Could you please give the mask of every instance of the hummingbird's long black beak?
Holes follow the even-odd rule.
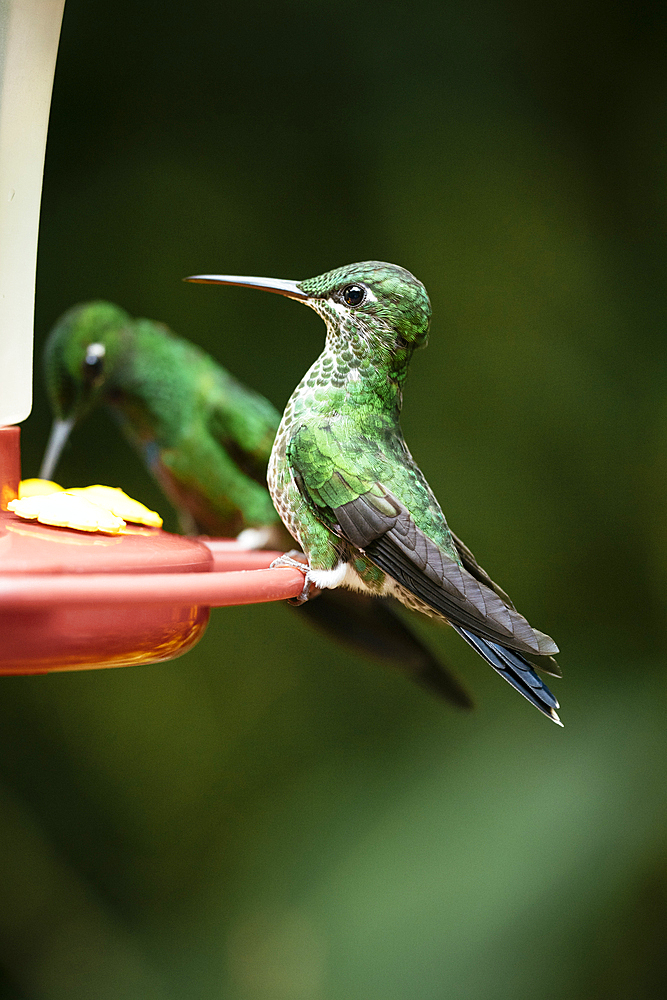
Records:
[[[65,445],[68,439],[75,422],[73,418],[63,420],[54,420],[51,432],[39,474],[39,478],[50,480],[54,472],[60,456]]]
[[[302,300],[309,298],[308,294],[302,290],[297,282],[284,279],[276,279],[260,277],[252,277],[228,275],[196,275],[182,279],[189,282],[231,285],[241,286],[278,293],[295,299]]]

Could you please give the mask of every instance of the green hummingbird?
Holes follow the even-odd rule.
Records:
[[[44,372],[47,391],[55,418],[39,477],[50,479],[72,428],[96,407],[105,406],[120,424],[122,431],[177,510],[182,530],[232,537],[247,529],[277,528],[266,533],[266,543],[279,540],[279,523],[266,488],[266,467],[279,419],[276,409],[263,397],[247,388],[196,346],[172,333],[165,325],[146,319],[134,319],[124,310],[110,302],[96,301],[75,306],[59,318],[47,337],[44,353]]]
[[[93,409],[104,405],[119,422],[122,430],[176,509],[183,532],[237,537],[241,547],[286,549],[293,543],[276,512],[266,485],[267,466],[281,415],[266,398],[244,386],[204,351],[156,321],[132,318],[126,311],[109,302],[95,301],[74,306],[57,321],[46,340],[44,356],[45,381],[55,419],[39,477],[50,479],[72,429]],[[357,593],[329,590],[303,608],[307,620],[344,645],[397,667],[424,686],[460,706],[471,707],[470,699],[461,686],[397,614],[390,600],[378,601]]]
[[[186,281],[249,286],[282,294],[312,307],[328,327],[324,349],[289,399],[276,436],[268,468],[268,487],[280,517],[309,560],[301,600],[307,601],[312,589],[345,588],[377,596],[393,596],[409,608],[449,623],[498,673],[539,710],[560,725],[557,700],[536,673],[528,657],[538,656],[541,670],[561,676],[552,654],[559,651],[552,638],[532,628],[506,595],[479,565],[468,548],[451,532],[437,500],[406,446],[400,426],[403,388],[413,350],[427,345],[431,314],[430,300],[423,284],[404,268],[371,260],[346,266],[303,281],[222,275],[194,275]]]

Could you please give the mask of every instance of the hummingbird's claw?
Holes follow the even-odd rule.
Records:
[[[297,569],[304,573],[304,586],[302,592],[298,597],[288,600],[288,603],[294,606],[298,606],[315,597],[321,592],[308,578],[308,571],[309,567],[307,558],[304,553],[295,549],[281,555],[270,564],[270,568],[288,567]]]
[[[278,557],[270,564],[270,568],[278,568],[286,566],[292,568],[296,568],[306,573],[309,567],[307,558],[301,550],[293,549]]]

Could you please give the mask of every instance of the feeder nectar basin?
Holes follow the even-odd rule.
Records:
[[[303,587],[303,575],[296,569],[269,569],[278,552],[245,552],[218,540],[206,541],[173,535],[156,528],[129,527],[122,535],[110,536],[44,526],[9,513],[5,504],[16,496],[20,472],[18,427],[0,428],[0,478],[3,508],[0,512],[0,674],[20,674],[129,665],[169,660],[194,647],[206,628],[211,607],[286,599],[297,595]]]

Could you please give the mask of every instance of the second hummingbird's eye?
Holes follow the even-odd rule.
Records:
[[[106,351],[105,346],[100,343],[92,343],[87,346],[83,367],[83,374],[85,379],[92,381],[102,374],[104,366],[104,359]]]
[[[342,298],[347,305],[353,307],[359,306],[364,301],[366,294],[366,289],[362,286],[358,284],[350,284],[342,289]]]

